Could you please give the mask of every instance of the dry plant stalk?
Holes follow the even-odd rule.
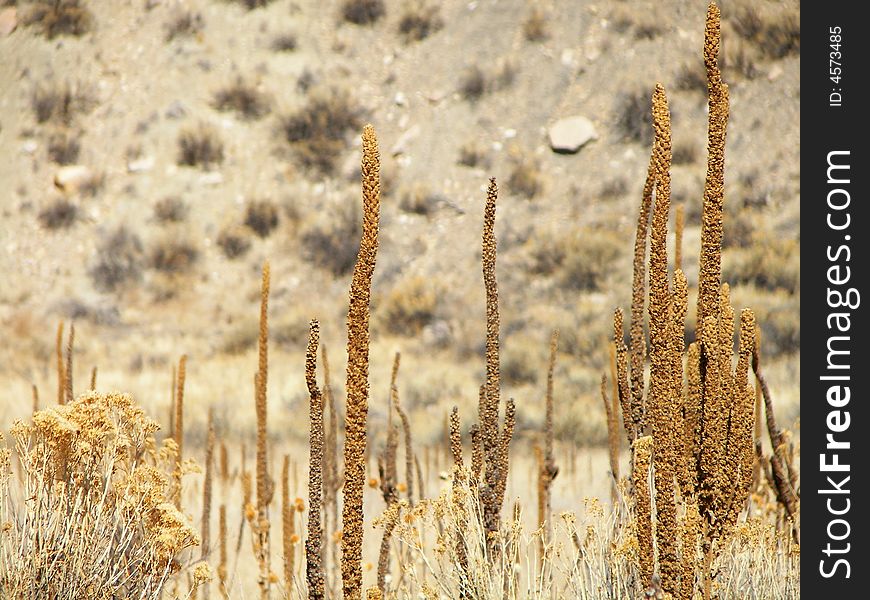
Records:
[[[338,521],[338,509],[337,494],[342,484],[342,480],[338,472],[338,441],[338,417],[334,395],[332,391],[328,358],[325,344],[321,344],[321,354],[324,377],[323,393],[324,409],[329,411],[328,426],[325,426],[324,439],[324,480],[323,484],[324,530],[328,535],[336,530]],[[334,557],[337,553],[335,547],[327,542],[324,546],[324,568],[329,578],[327,582],[331,594],[333,589],[333,584],[329,564],[338,565]]]
[[[258,344],[258,370],[255,376],[255,401],[257,424],[256,451],[256,521],[252,523],[253,547],[259,570],[258,582],[261,598],[268,598],[270,586],[270,524],[268,510],[273,491],[273,484],[269,475],[267,449],[267,391],[268,369],[268,301],[270,285],[270,263],[264,262],[262,276],[260,314]]]
[[[414,462],[415,456],[413,450],[413,442],[409,418],[401,406],[399,399],[397,384],[397,377],[400,361],[400,353],[396,352],[391,379],[391,394],[392,406],[396,411],[400,419],[403,432],[404,442],[407,495],[409,506],[413,507],[414,503],[413,499],[414,495]]]
[[[605,410],[607,420],[608,436],[608,455],[612,482],[611,489],[611,501],[615,505],[618,499],[619,465],[618,461],[619,441],[618,424],[617,426],[615,411],[617,407],[612,403],[608,397],[607,390],[608,385],[607,376],[603,374],[601,378],[600,391]]]
[[[545,402],[544,449],[538,475],[539,507],[539,525],[542,530],[542,534],[540,548],[542,557],[544,553],[544,548],[550,537],[549,517],[551,509],[550,487],[558,472],[553,452],[554,440],[553,420],[554,416],[554,401],[553,394],[555,365],[559,334],[558,330],[554,330],[551,335]]]
[[[66,350],[67,352],[66,360],[64,389],[65,403],[70,403],[74,399],[73,390],[73,354],[75,330],[74,323],[71,323]]]
[[[374,128],[366,124],[362,137],[362,163],[363,228],[358,256],[352,277],[348,318],[347,407],[346,411],[344,456],[345,470],[342,541],[342,574],[344,600],[361,600],[362,593],[363,495],[365,476],[366,429],[369,389],[368,375],[369,365],[369,309],[372,277],[374,272],[378,245],[378,230],[380,199],[379,153]]]
[[[58,325],[56,339],[56,363],[58,386],[57,400],[59,405],[63,405],[65,402],[65,393],[66,379],[62,348],[63,342],[63,322],[61,321]]]
[[[227,529],[226,506],[223,502],[219,507],[219,554],[218,577],[220,590],[225,599],[230,597],[227,587]]]
[[[205,463],[205,473],[203,485],[203,507],[201,529],[201,560],[206,560],[211,552],[210,527],[214,469],[214,449],[216,440],[213,409],[209,408]],[[210,589],[209,583],[205,582],[202,587],[204,598],[208,600]]]
[[[305,376],[310,401],[309,414],[310,418],[309,449],[309,504],[308,537],[306,541],[306,572],[308,584],[308,598],[315,600],[322,600],[324,596],[324,568],[322,560],[323,535],[321,521],[323,478],[322,469],[323,465],[324,441],[323,397],[316,383],[316,363],[319,338],[319,324],[317,320],[312,320],[309,325],[309,339],[306,353]]]
[[[96,389],[97,375],[97,365],[92,367],[89,390],[93,391]]]
[[[682,270],[682,243],[685,217],[684,212],[685,205],[681,204],[676,207],[675,218],[675,247],[674,270]]]
[[[182,355],[179,360],[177,375],[177,385],[175,393],[175,411],[173,437],[176,445],[176,462],[174,479],[175,487],[173,494],[174,501],[176,508],[180,509],[181,505],[181,483],[184,429],[183,413],[184,403],[184,389],[186,374],[186,365],[187,355]]]
[[[34,384],[31,385],[32,391],[32,415],[39,411],[39,396],[37,386]]]
[[[294,544],[296,535],[295,530],[295,506],[290,499],[289,472],[289,455],[284,454],[281,479],[282,485],[282,536],[284,559],[283,563],[284,585],[287,590],[292,589],[295,566]]]

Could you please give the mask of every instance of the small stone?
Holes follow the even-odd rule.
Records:
[[[62,191],[66,193],[74,193],[90,182],[94,180],[94,173],[89,167],[81,165],[69,165],[60,168],[55,175],[54,180],[54,185]]]
[[[166,118],[173,119],[178,119],[183,117],[188,113],[184,105],[181,101],[173,101],[167,109],[165,113]]]
[[[204,185],[213,186],[220,185],[224,180],[222,173],[218,171],[212,171],[201,175],[198,182]]]
[[[419,124],[415,124],[403,133],[393,145],[390,150],[390,153],[394,156],[407,153],[410,143],[421,133],[421,128]]]
[[[598,134],[590,120],[582,116],[571,116],[559,120],[549,128],[548,133],[551,149],[558,153],[576,153],[584,145],[590,141],[598,138]]]
[[[150,171],[155,166],[155,158],[151,156],[136,159],[129,162],[127,166],[128,172],[133,173]]]

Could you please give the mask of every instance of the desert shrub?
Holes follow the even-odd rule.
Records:
[[[762,12],[755,5],[748,3],[734,12],[729,21],[735,31],[740,37],[756,46],[764,56],[771,58],[780,58],[800,52],[800,23],[799,12],[791,10]]]
[[[463,98],[470,101],[475,101],[481,98],[486,90],[486,78],[484,73],[477,65],[473,65],[465,70],[459,82],[459,91]]]
[[[543,185],[543,178],[537,161],[528,157],[519,157],[514,160],[510,175],[507,184],[508,190],[512,193],[523,196],[528,199],[532,199],[542,191]]]
[[[253,9],[267,6],[272,0],[235,0],[237,3],[242,5],[249,10],[253,10]]]
[[[485,158],[485,152],[476,142],[472,141],[463,145],[460,149],[458,163],[461,165],[473,168],[484,164]]]
[[[442,198],[437,194],[430,191],[428,187],[420,184],[416,184],[407,189],[402,193],[399,208],[405,212],[424,216],[428,216],[432,214],[437,210]]]
[[[204,21],[202,15],[188,10],[178,10],[165,25],[166,35],[166,41],[171,41],[177,38],[194,36],[200,33],[204,27]]]
[[[359,25],[366,25],[374,23],[385,15],[385,5],[383,0],[345,0],[340,11],[345,21]]]
[[[626,179],[622,177],[615,177],[605,181],[602,185],[600,191],[600,195],[604,198],[610,199],[624,197],[628,192],[628,185]]]
[[[148,266],[158,271],[166,273],[184,273],[190,271],[198,258],[199,252],[192,244],[185,240],[174,238],[167,238],[155,243],[152,247],[148,257]]]
[[[245,229],[238,226],[233,226],[224,229],[219,233],[216,242],[221,249],[225,257],[232,260],[244,256],[249,250],[252,245]]]
[[[23,24],[37,28],[41,34],[50,39],[62,35],[81,36],[90,31],[93,27],[94,18],[92,13],[81,0],[37,0],[31,4],[23,14],[22,20]]]
[[[260,237],[265,238],[277,227],[279,220],[279,214],[278,207],[271,200],[254,200],[247,203],[244,224]]]
[[[179,135],[178,139],[179,153],[177,161],[180,166],[197,166],[201,168],[208,168],[222,162],[224,157],[223,150],[223,143],[214,129],[203,124],[194,129],[185,129]]]
[[[137,280],[141,274],[143,249],[139,238],[121,226],[101,237],[94,259],[89,269],[89,275],[95,288],[103,292],[112,292],[122,288],[125,284]]]
[[[410,42],[421,41],[439,30],[444,26],[443,21],[440,16],[438,6],[429,6],[417,5],[415,6],[409,6],[405,11],[399,21],[398,30],[403,39],[406,43]]]
[[[675,79],[675,88],[682,91],[694,91],[706,95],[707,91],[707,84],[706,71],[701,63],[693,62],[683,65],[677,73]]]
[[[541,364],[537,359],[531,340],[514,337],[510,343],[506,343],[500,357],[500,374],[504,383],[511,386],[531,385],[536,383],[540,374]]]
[[[240,116],[247,119],[258,119],[269,112],[269,105],[265,97],[252,85],[239,78],[233,83],[218,90],[213,97],[213,106],[219,111],[234,111]]]
[[[635,23],[634,30],[634,38],[640,40],[652,40],[664,34],[665,30],[660,23],[655,20],[650,19]]]
[[[526,40],[532,42],[538,42],[546,40],[549,35],[547,27],[547,21],[544,12],[539,8],[533,8],[523,23],[523,34]]]
[[[690,165],[696,163],[698,156],[698,147],[692,139],[679,139],[673,144],[672,159],[672,164],[677,165]]]
[[[645,145],[650,145],[653,137],[649,94],[643,90],[623,93],[617,100],[616,119],[616,127],[621,136],[625,141],[634,142],[639,142]]]
[[[175,196],[171,196],[162,199],[154,204],[153,213],[156,220],[161,223],[177,223],[182,222],[186,219],[189,209],[186,203],[181,199]]]
[[[757,322],[761,329],[761,348],[763,356],[770,358],[800,352],[800,319],[796,317],[800,312],[800,296],[781,289],[772,291],[749,284],[732,286],[732,297],[734,306],[750,306],[757,316]]]
[[[175,461],[174,443],[158,446],[153,433],[160,428],[156,421],[150,420],[128,395],[88,392],[70,403],[34,413],[32,423],[17,423],[12,432],[14,451],[0,448],[0,520],[3,524],[3,596],[19,598],[75,598],[93,600],[104,597],[107,589],[116,597],[158,600],[172,570],[180,567],[179,553],[199,543],[198,536],[183,514],[171,504],[171,474]],[[19,467],[14,478],[11,473],[10,464],[13,451]],[[63,557],[62,566],[49,557]],[[30,501],[20,502],[26,492]]]
[[[78,218],[78,210],[76,205],[63,198],[58,198],[54,200],[39,213],[38,220],[43,227],[50,230],[65,228],[72,226]]]
[[[298,41],[296,35],[290,32],[281,34],[272,39],[271,50],[278,52],[290,52],[296,50],[298,46]]]
[[[382,317],[387,329],[393,334],[409,336],[416,336],[435,318],[438,301],[438,294],[435,284],[430,280],[421,276],[415,276],[401,282],[393,288],[385,298],[382,308]]]
[[[733,284],[752,284],[759,288],[770,290],[782,289],[791,293],[798,291],[800,287],[800,246],[798,240],[773,235],[765,231],[758,231],[753,237],[751,244],[744,248],[734,248],[723,255],[722,274],[723,280]]]
[[[281,120],[281,129],[283,136],[293,149],[298,161],[305,167],[324,174],[329,174],[334,170],[336,159],[345,146],[345,137],[349,131],[355,131],[360,127],[361,111],[352,103],[348,94],[334,91],[328,93],[320,93],[313,96],[305,107]]]
[[[73,86],[68,83],[60,84],[38,85],[33,91],[31,97],[31,107],[38,123],[45,123],[49,121],[68,126],[72,123],[77,113],[83,113],[89,111],[94,103],[89,93],[86,92],[80,84]]]
[[[75,163],[78,159],[80,152],[80,145],[74,133],[63,131],[58,131],[51,134],[48,140],[47,149],[48,156],[51,161],[60,165],[67,165]]]
[[[624,252],[624,241],[614,232],[607,230],[584,228],[557,237],[551,236],[542,236],[537,244],[532,247],[530,252],[531,266],[530,271],[534,274],[555,276],[561,285],[568,289],[580,291],[595,291],[600,290],[607,277],[613,270],[614,261]]]
[[[301,235],[301,240],[306,258],[319,267],[326,269],[336,276],[343,276],[350,272],[355,264],[359,248],[359,235],[362,219],[359,208],[356,202],[349,202],[338,209],[329,219],[325,219],[308,227]]]

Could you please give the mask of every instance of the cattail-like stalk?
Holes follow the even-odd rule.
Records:
[[[171,371],[170,401],[169,414],[169,426],[168,435],[174,439],[175,435],[175,421],[176,399],[176,367],[173,363]]]
[[[32,415],[39,411],[39,396],[37,386],[34,384],[32,384]]]
[[[58,324],[56,340],[56,363],[58,386],[58,393],[57,398],[58,404],[63,405],[65,402],[65,391],[66,379],[62,348],[63,344],[63,334],[64,326],[62,321]]]
[[[344,453],[345,473],[342,540],[342,581],[345,600],[362,600],[363,499],[365,473],[366,429],[369,389],[369,309],[372,277],[374,272],[378,245],[378,230],[380,199],[379,153],[374,127],[366,124],[362,137],[362,164],[363,228],[359,252],[351,283],[348,323],[347,406],[345,422],[345,438]]]
[[[466,473],[463,462],[460,421],[457,406],[453,406],[449,418],[449,444],[454,464],[454,474],[452,486],[453,499],[457,512],[456,553],[461,572],[460,577],[460,599],[469,597],[468,583],[470,574],[464,536],[467,514],[462,505],[461,490],[465,481]]]
[[[219,448],[219,476],[222,484],[224,487],[228,483],[230,476],[228,452],[225,442],[221,442]]]
[[[461,439],[460,422],[458,414],[458,407],[454,406],[451,411],[449,419],[449,443],[454,463],[454,465],[460,474],[463,468],[462,445]]]
[[[273,491],[273,484],[269,476],[267,448],[267,392],[268,370],[268,301],[270,285],[270,267],[267,261],[263,266],[262,277],[260,315],[258,343],[258,370],[255,377],[255,402],[257,423],[256,452],[256,486],[257,518],[252,529],[254,536],[253,545],[259,568],[258,582],[261,598],[268,598],[270,586],[270,524],[268,510]]]
[[[90,385],[89,389],[92,391],[96,391],[97,373],[97,366],[93,366],[92,369],[91,374]]]
[[[325,424],[324,437],[324,480],[323,484],[324,530],[328,534],[336,529],[338,521],[338,512],[337,493],[342,483],[338,473],[338,418],[334,396],[331,385],[329,362],[325,344],[321,344],[321,355],[324,377],[324,381],[322,393],[325,413],[328,409],[328,420]],[[332,557],[337,553],[333,544],[324,543],[324,570],[328,578],[327,583],[331,595],[333,588],[333,583],[329,566],[337,561]]]
[[[484,212],[484,223],[482,239],[482,264],[486,301],[486,377],[483,396],[484,417],[481,424],[486,465],[485,482],[481,490],[484,524],[488,544],[493,554],[497,551],[497,533],[499,529],[501,505],[498,501],[497,491],[501,475],[499,467],[501,462],[499,458],[501,446],[498,421],[500,386],[499,351],[499,319],[496,271],[497,244],[494,230],[498,192],[495,178],[490,178]]]
[[[484,459],[482,442],[480,438],[480,429],[479,425],[475,423],[470,427],[469,432],[471,440],[471,474],[474,481],[478,481],[481,471]]]
[[[495,494],[496,502],[496,507],[499,511],[503,503],[509,472],[509,450],[512,439],[516,421],[516,412],[514,399],[510,398],[506,404],[503,430],[500,439],[497,458],[496,468],[498,476],[496,482]]]
[[[395,499],[388,507],[384,519],[384,531],[379,552],[377,576],[377,588],[380,592],[383,598],[386,594],[386,579],[389,569],[389,558],[390,542],[393,531],[398,523],[401,510],[401,504]]]
[[[210,543],[210,531],[211,511],[214,471],[214,449],[216,438],[214,424],[214,420],[213,409],[211,407],[208,414],[208,428],[206,445],[205,468],[205,473],[203,485],[203,507],[201,529],[201,560],[206,560],[211,552]],[[202,589],[205,600],[208,600],[210,587],[207,581]]]
[[[175,411],[173,437],[177,448],[175,474],[175,483],[174,498],[176,508],[180,509],[181,503],[181,476],[183,452],[184,423],[183,419],[184,397],[184,389],[186,374],[186,365],[187,355],[182,355],[179,360],[177,374],[177,385],[175,395]]]
[[[629,443],[633,443],[638,434],[637,425],[633,417],[632,399],[629,382],[628,351],[624,343],[623,334],[623,309],[617,308],[614,313],[614,343],[616,350],[615,358],[616,362],[616,385],[618,392],[618,398],[623,418],[623,423]]]
[[[321,508],[323,481],[322,470],[323,466],[324,440],[323,399],[316,383],[316,363],[319,338],[319,321],[311,320],[309,327],[309,336],[305,366],[305,377],[308,389],[310,402],[309,469],[309,504],[308,537],[306,541],[306,572],[308,584],[308,598],[314,600],[322,600],[324,596],[324,571],[322,561],[323,534],[321,524]]]
[[[699,263],[697,318],[698,327],[702,328],[706,318],[716,314],[721,278],[721,247],[723,232],[724,172],[724,157],[729,105],[728,87],[722,80],[718,62],[720,43],[720,10],[712,1],[707,11],[703,57],[707,76],[708,98],[708,154],[701,228],[701,249]]]
[[[291,590],[293,583],[293,575],[295,567],[294,540],[295,535],[295,506],[291,501],[290,497],[289,474],[289,455],[285,454],[283,460],[281,481],[282,487],[282,529],[284,580],[286,590]]]
[[[653,448],[653,436],[644,436],[636,439],[633,444],[633,471],[632,476],[635,495],[635,513],[639,551],[639,564],[641,580],[645,582],[651,580],[654,568],[653,537],[649,477]]]
[[[73,388],[73,360],[74,340],[75,332],[74,323],[71,323],[66,350],[67,352],[66,359],[64,392],[65,398],[65,403],[69,403],[73,401],[74,397]]]
[[[674,356],[675,345],[673,339],[675,333],[672,321],[673,308],[667,273],[667,229],[670,204],[670,175],[671,151],[670,118],[664,87],[657,85],[652,99],[655,136],[652,161],[655,169],[655,202],[653,210],[650,243],[649,290],[649,328],[651,371],[646,413],[652,424],[655,443],[654,464],[658,554],[663,589],[673,595],[678,589],[679,565],[677,550],[677,516],[674,484],[678,463],[674,432],[678,426],[673,375],[675,360],[681,360],[680,355]]]

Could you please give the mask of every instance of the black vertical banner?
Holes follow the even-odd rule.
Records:
[[[858,14],[867,8],[861,3],[841,2],[802,3],[801,110],[801,213],[802,224],[801,255],[802,306],[801,321],[801,588],[805,598],[868,598],[867,569],[870,544],[867,527],[870,464],[867,398],[870,385],[866,345],[868,286],[870,222],[866,208],[868,167],[863,135],[868,129],[866,114],[870,98],[865,79],[870,44]]]

